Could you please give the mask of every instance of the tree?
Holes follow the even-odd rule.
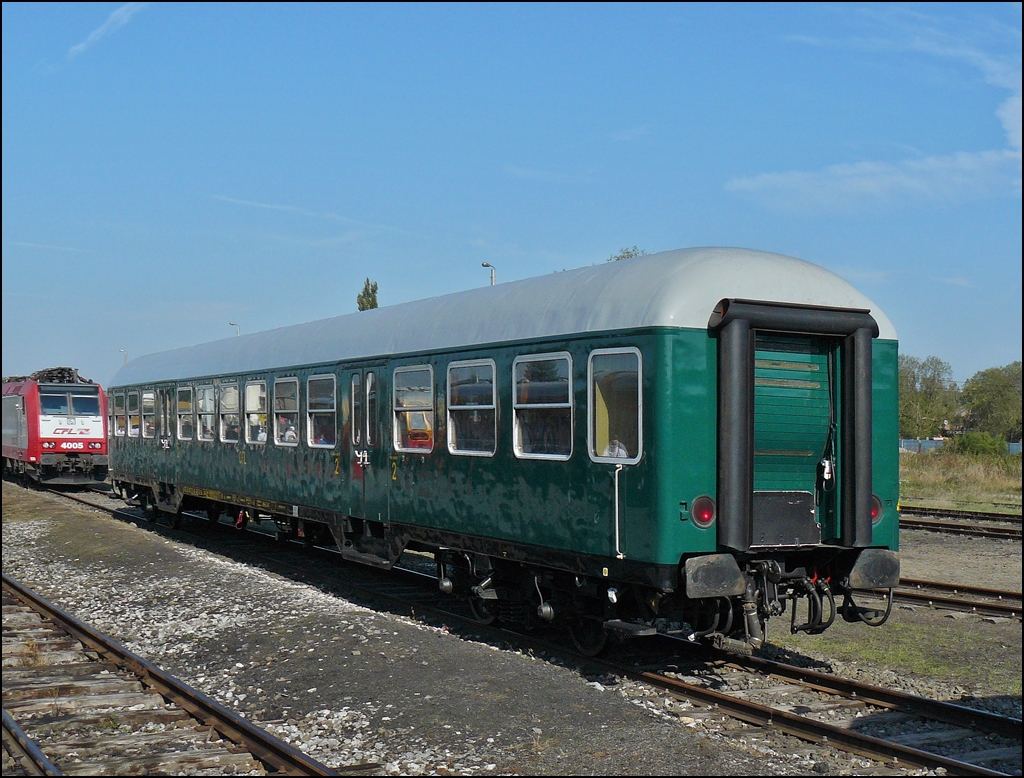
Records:
[[[607,261],[616,261],[624,259],[629,259],[649,254],[645,249],[639,249],[635,244],[632,248],[624,247],[616,254],[609,257]]]
[[[952,377],[951,365],[933,356],[922,359],[901,353],[898,359],[899,381],[899,433],[902,438],[924,438],[936,436],[948,430],[953,424],[957,408],[957,387]]]
[[[1020,441],[1022,432],[1022,363],[1017,361],[1003,367],[995,367],[980,371],[965,382],[963,393],[963,402],[966,412],[967,429],[978,432],[984,432],[994,437],[1014,442]]]
[[[378,290],[378,283],[372,282],[367,276],[362,292],[357,295],[357,305],[359,311],[363,311],[378,308],[377,294]]]

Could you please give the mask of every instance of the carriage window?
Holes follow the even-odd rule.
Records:
[[[375,448],[378,444],[377,415],[377,390],[376,377],[374,372],[367,372],[366,377],[366,434],[367,446]]]
[[[139,437],[140,433],[139,396],[138,392],[130,392],[128,395],[128,409],[129,435],[132,437]]]
[[[571,358],[567,354],[521,357],[516,359],[513,365],[515,391],[514,414],[514,447],[517,457],[566,460],[571,456],[573,419],[571,384]]]
[[[450,453],[466,455],[494,455],[496,448],[496,415],[495,364],[492,360],[451,363],[448,370],[447,402],[448,406],[448,445]]]
[[[267,441],[267,398],[265,381],[247,383],[245,390],[246,442],[262,444]]]
[[[590,354],[588,394],[589,410],[588,440],[592,460],[621,463],[634,463],[639,460],[642,450],[642,431],[641,356],[637,349],[623,350],[597,350]]]
[[[211,441],[215,440],[215,392],[213,386],[201,386],[196,389],[197,396],[198,426],[200,440]]]
[[[219,394],[220,410],[220,442],[238,442],[240,429],[239,404],[239,390],[236,384],[221,385]]]
[[[415,453],[429,453],[433,448],[434,413],[433,408],[433,372],[430,366],[396,368],[394,375],[394,443],[396,450]]]
[[[193,391],[191,387],[181,387],[177,389],[177,428],[179,440],[191,440],[193,437]]]
[[[117,436],[125,436],[127,428],[127,419],[125,401],[125,396],[119,393],[114,395],[114,434]]]
[[[358,373],[354,373],[351,379],[351,392],[353,413],[350,431],[351,441],[353,445],[357,445],[361,444],[362,437],[363,417],[363,404],[361,375]]]
[[[336,440],[335,376],[327,376],[311,377],[307,383],[307,442],[312,447],[334,447]]]
[[[153,438],[155,435],[155,416],[156,412],[155,395],[155,391],[142,391],[142,436],[146,438]]]
[[[172,405],[173,401],[173,392],[169,389],[159,391],[160,411],[160,426],[159,433],[161,437],[167,436],[169,439],[172,435],[172,428],[171,421],[175,418]]]
[[[298,397],[299,387],[297,378],[277,379],[274,384],[275,432],[275,444],[293,446],[298,444],[298,426],[299,422],[298,405]]]

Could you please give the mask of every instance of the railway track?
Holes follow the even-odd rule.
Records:
[[[901,515],[938,517],[977,521],[993,521],[1004,522],[1018,525],[1022,525],[1022,515],[1009,513],[922,507],[901,505],[900,510]]]
[[[1021,540],[1022,534],[1022,518],[1020,514],[1013,514],[902,506],[900,510],[900,526],[904,529],[916,529],[993,538]]]
[[[673,695],[706,706],[703,711],[687,711],[688,717],[714,717],[722,712],[741,721],[777,730],[811,742],[828,742],[831,746],[888,764],[942,771],[951,775],[994,775],[1019,774],[1021,767],[1021,720],[887,689],[757,657],[729,657],[696,666],[640,671],[637,676]]]
[[[684,652],[695,661],[674,667],[659,660],[658,667],[635,668],[624,662],[583,661],[686,701],[688,718],[712,721],[725,718],[791,734],[819,747],[836,748],[890,765],[944,771],[948,774],[994,775],[1019,773],[1021,766],[1021,720],[865,684],[860,682],[754,657],[715,655],[703,659],[688,645]],[[396,570],[386,577],[346,565],[343,573],[311,569],[308,554],[294,544],[266,543],[261,551],[239,538],[228,541],[233,557],[266,565],[270,559],[279,571],[284,567],[305,581],[314,575],[317,584],[344,595],[388,603],[391,610],[442,619],[449,624],[460,620],[469,631],[540,650],[565,654],[565,642],[554,643],[537,634],[525,634],[481,625],[466,614],[452,611],[453,600],[438,595],[428,558],[417,570]],[[914,590],[930,582],[904,581]],[[197,516],[193,520],[207,524],[206,520]],[[122,511],[123,518],[137,517]]]
[[[59,774],[186,774],[315,775],[365,774],[378,765],[361,765],[334,771],[263,730],[121,646],[4,574],[3,579],[3,688],[5,752],[26,775]]]
[[[916,579],[901,578],[900,585],[893,593],[896,600],[916,604],[942,609],[973,613],[995,617],[1021,619],[1022,615],[1022,596],[1020,591],[1015,592]]]

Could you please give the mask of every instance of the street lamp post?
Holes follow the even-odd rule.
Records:
[[[494,266],[487,262],[482,262],[482,267],[490,268],[490,283],[493,287],[496,283],[496,270]]]
[[[240,327],[237,323],[233,322],[229,322],[230,327],[231,326],[235,326],[236,330],[236,337],[240,336]]]
[[[124,364],[126,365],[128,362],[129,356],[128,358],[128,353],[127,351],[123,349],[119,349],[120,352],[124,354]]]

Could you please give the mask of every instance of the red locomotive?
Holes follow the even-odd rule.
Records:
[[[4,377],[2,404],[2,447],[4,474],[49,485],[80,485],[106,481],[108,469],[106,396],[100,385],[79,376],[76,369],[61,367],[39,371],[27,377]]]

